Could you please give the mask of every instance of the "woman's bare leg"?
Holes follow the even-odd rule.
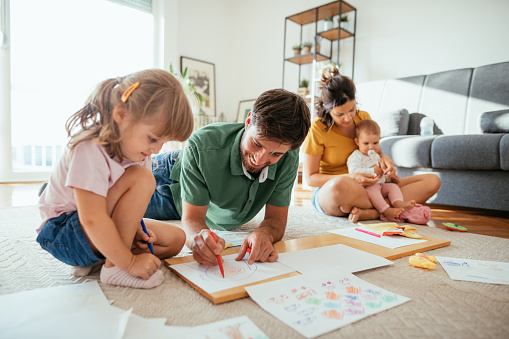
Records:
[[[338,176],[323,185],[318,193],[318,197],[320,205],[325,213],[332,216],[345,216],[349,214],[349,220],[356,223],[358,220],[375,219],[379,217],[379,212],[374,209],[364,188],[352,179],[346,176]]]
[[[434,174],[423,174],[421,175],[416,175],[404,178],[400,178],[398,184],[403,194],[405,201],[414,200],[418,203],[423,204],[431,197],[439,191],[441,184],[439,177]]]

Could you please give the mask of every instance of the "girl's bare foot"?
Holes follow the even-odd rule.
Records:
[[[390,207],[388,208],[382,212],[383,216],[389,220],[392,220],[397,218],[400,214],[404,212],[404,209],[402,208]]]
[[[375,219],[379,218],[379,212],[375,209],[361,209],[357,207],[353,207],[350,212],[348,218],[349,222],[355,223],[360,220],[368,220]]]
[[[396,208],[403,208],[403,212],[407,211],[415,207],[416,202],[415,200],[412,200],[404,202],[402,201],[396,201],[391,205]]]

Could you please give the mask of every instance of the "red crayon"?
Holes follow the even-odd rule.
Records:
[[[222,258],[220,254],[216,255],[221,274],[222,274],[223,278],[225,277],[224,272],[222,261]],[[215,242],[216,240],[216,239],[215,235],[213,231],[210,232]]]

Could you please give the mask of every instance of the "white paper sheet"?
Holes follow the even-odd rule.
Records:
[[[56,338],[82,338],[86,339],[103,337],[120,339],[124,334],[131,311],[119,311],[112,308],[96,281],[82,284],[75,284],[32,290],[0,296],[0,326],[3,338],[38,338],[43,332],[47,337]]]
[[[270,339],[246,316],[242,316],[240,317],[232,318],[194,327],[186,327],[166,326],[162,334],[161,338],[211,339],[253,338],[260,339]]]
[[[414,239],[401,236],[397,235],[393,236],[384,236],[378,237],[355,230],[355,228],[362,228],[360,225],[355,227],[342,229],[333,230],[329,231],[329,232],[363,241],[375,244],[381,246],[393,249],[396,248],[415,244],[420,243],[427,241],[423,239]]]
[[[382,257],[359,250],[342,244],[321,247],[298,251],[284,253],[280,253],[277,261],[302,273],[308,273],[327,268],[331,270],[335,268],[339,268],[343,271],[351,273],[369,269],[393,264],[393,262]]]
[[[486,283],[509,285],[509,263],[505,262],[485,261],[459,258],[439,257],[435,257],[448,274],[451,279]]]
[[[240,261],[235,260],[237,254],[231,254],[233,255],[223,256],[223,263],[225,278],[222,277],[218,266],[211,267],[194,262],[174,265],[170,267],[175,270],[206,292],[211,293],[259,281],[288,273],[295,271],[294,270],[277,262],[271,263],[266,263],[256,262],[250,266],[245,259]]]
[[[404,303],[410,299],[391,292],[364,281],[346,272],[331,273],[327,270],[297,276],[253,286],[249,286],[245,288],[252,299],[268,312],[306,337],[311,338],[321,335],[374,314]]]

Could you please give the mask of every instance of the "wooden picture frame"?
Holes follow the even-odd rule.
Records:
[[[251,110],[254,103],[255,103],[256,99],[251,99],[249,100],[244,100],[239,102],[239,104],[237,116],[237,120],[235,120],[239,123],[243,123],[246,119],[248,114]]]
[[[180,68],[182,75],[187,67],[186,78],[190,80],[195,87],[197,92],[206,100],[201,103],[201,109],[209,116],[216,116],[215,75],[215,64],[187,57],[181,56],[180,63]]]

